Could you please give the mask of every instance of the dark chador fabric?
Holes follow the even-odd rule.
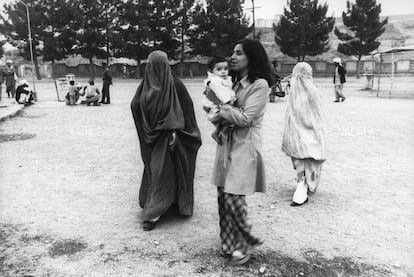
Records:
[[[201,137],[194,113],[193,103],[185,87],[181,81],[173,77],[166,54],[161,51],[154,51],[149,55],[144,78],[139,86],[131,104],[132,111],[139,138],[144,169],[139,195],[139,203],[143,210],[143,220],[151,220],[163,214],[172,204],[176,203],[181,214],[188,216],[193,214],[193,184],[196,158],[198,150],[201,145]],[[176,133],[176,141],[171,145],[173,131]]]

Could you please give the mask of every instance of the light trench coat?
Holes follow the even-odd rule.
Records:
[[[222,106],[219,112],[219,116],[235,125],[223,140],[223,145],[217,145],[215,161],[213,169],[212,184],[218,187],[224,187],[224,192],[237,195],[250,195],[256,192],[266,192],[265,177],[265,170],[262,155],[262,138],[261,134],[263,118],[268,97],[269,87],[267,81],[263,79],[257,79],[254,83],[250,83],[245,77],[234,85],[234,89],[237,100],[235,108],[229,105]]]

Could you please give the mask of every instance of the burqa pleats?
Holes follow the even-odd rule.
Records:
[[[143,210],[142,216],[144,221],[153,219],[165,213],[172,204],[176,203],[181,214],[189,216],[193,214],[193,184],[196,158],[198,150],[201,145],[201,137],[194,113],[193,103],[183,83],[172,75],[166,54],[160,51],[154,51],[149,56],[144,78],[139,86],[131,104],[131,108],[139,138],[144,169],[139,195],[139,203]],[[169,141],[174,130],[177,138],[174,146],[169,146]]]

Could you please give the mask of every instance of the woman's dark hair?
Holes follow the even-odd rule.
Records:
[[[208,67],[210,71],[213,71],[214,68],[217,63],[224,62],[228,62],[228,61],[225,57],[217,55],[212,57],[211,58],[208,63]]]
[[[248,39],[241,40],[235,44],[241,44],[244,52],[248,60],[248,72],[247,79],[252,83],[259,78],[265,79],[268,83],[269,87],[273,85],[274,81],[272,77],[271,72],[270,62],[268,58],[267,54],[262,44],[258,40]],[[232,72],[233,77],[236,81],[240,79],[237,72]]]

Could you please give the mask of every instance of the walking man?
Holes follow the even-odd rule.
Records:
[[[15,96],[15,84],[17,77],[11,60],[7,60],[6,65],[6,67],[3,73],[5,79],[6,87],[6,93],[8,94],[8,98],[12,97],[13,99]]]
[[[334,59],[335,69],[334,77],[333,81],[335,89],[335,98],[336,98],[334,102],[341,102],[345,101],[346,97],[343,94],[343,85],[346,81],[345,77],[346,71],[344,67],[342,65],[341,60],[340,58],[336,58]]]
[[[101,103],[106,104],[110,104],[110,85],[112,85],[112,77],[109,70],[109,67],[107,66],[103,74],[103,79],[102,98],[100,102]]]

